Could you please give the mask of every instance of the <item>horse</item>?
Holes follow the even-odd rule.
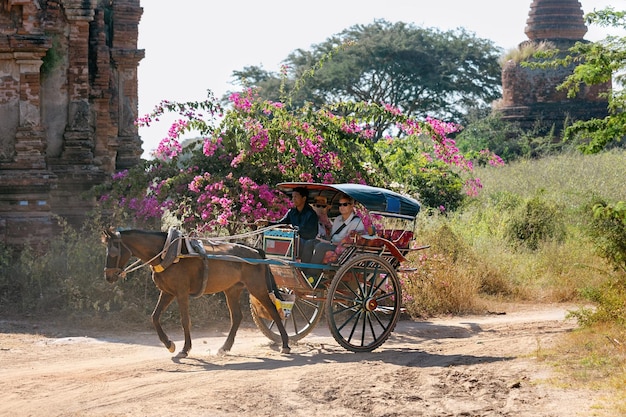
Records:
[[[190,332],[189,297],[221,292],[225,293],[231,324],[227,338],[219,352],[224,353],[230,351],[233,345],[236,333],[243,318],[240,302],[240,297],[244,288],[265,308],[277,325],[282,339],[281,353],[290,353],[287,334],[278,311],[269,295],[268,280],[272,278],[270,269],[267,264],[236,260],[241,258],[262,259],[266,256],[262,250],[235,243],[221,242],[206,242],[202,244],[206,255],[182,256],[175,262],[163,269],[161,255],[167,251],[168,232],[135,230],[121,231],[105,230],[101,240],[107,247],[104,277],[111,284],[126,276],[124,267],[133,256],[152,268],[152,280],[160,291],[158,301],[151,316],[152,322],[160,340],[171,353],[175,351],[175,344],[167,336],[160,323],[160,317],[175,298],[178,304],[185,340],[184,347],[175,357],[180,358],[187,357],[192,346]],[[217,257],[211,259],[211,254],[232,256],[234,260],[224,260]],[[181,252],[189,254],[188,249],[183,245]]]

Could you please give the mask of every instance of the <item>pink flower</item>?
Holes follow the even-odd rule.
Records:
[[[241,150],[237,156],[231,161],[231,167],[236,168],[245,158],[246,153],[245,152],[244,150]]]
[[[213,156],[218,147],[221,146],[222,142],[222,138],[220,137],[216,137],[218,138],[214,140],[211,138],[205,138],[204,141],[203,148],[203,152],[205,156],[209,157]]]
[[[128,176],[129,172],[128,170],[123,170],[116,173],[112,174],[112,178],[115,182],[116,181],[126,178]]]
[[[176,140],[172,138],[164,138],[159,144],[158,148],[153,152],[153,156],[158,159],[165,160],[172,159],[179,155],[182,150],[180,143]]]
[[[313,176],[311,173],[307,172],[306,173],[302,173],[299,177],[302,182],[313,182]]]
[[[384,106],[385,111],[389,112],[394,115],[399,115],[401,114],[401,110],[388,104],[383,103],[383,108]]]

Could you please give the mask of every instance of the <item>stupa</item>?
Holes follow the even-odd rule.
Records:
[[[515,59],[511,59],[503,65],[502,76],[503,97],[496,107],[505,120],[518,122],[523,129],[530,129],[539,127],[545,130],[553,129],[557,136],[561,133],[566,124],[576,120],[586,120],[594,118],[604,118],[607,114],[607,99],[601,95],[610,89],[610,84],[587,86],[583,85],[575,98],[567,98],[567,91],[557,91],[556,87],[564,81],[572,72],[574,66],[543,69],[534,69],[523,67]],[[528,39],[519,44],[519,50],[532,44],[549,43],[564,53],[577,42],[585,42],[584,37],[587,32],[587,28],[584,22],[582,6],[578,0],[534,0],[531,5],[525,32]]]

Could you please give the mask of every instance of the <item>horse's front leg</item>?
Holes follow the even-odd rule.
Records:
[[[177,302],[179,306],[179,311],[181,320],[181,324],[183,328],[185,341],[183,349],[175,356],[178,358],[182,358],[187,357],[190,350],[192,346],[190,330],[191,326],[191,322],[189,310],[189,298],[188,294],[184,294],[177,297]]]
[[[240,302],[240,298],[244,287],[243,285],[236,285],[224,291],[230,316],[231,324],[228,336],[222,347],[218,350],[220,354],[230,351],[234,343],[235,336],[243,318]]]
[[[174,352],[175,348],[175,344],[168,337],[165,333],[160,323],[160,317],[163,311],[165,311],[174,299],[173,295],[165,293],[161,290],[159,298],[151,317],[153,325],[157,332],[158,336],[160,340],[170,352]]]

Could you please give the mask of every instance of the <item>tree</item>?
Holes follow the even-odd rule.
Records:
[[[567,91],[569,97],[575,97],[582,85],[596,85],[613,81],[613,89],[608,95],[608,105],[609,115],[602,119],[593,119],[586,121],[577,121],[565,129],[564,140],[572,140],[576,139],[584,141],[580,148],[585,153],[597,153],[612,143],[621,142],[626,132],[626,114],[623,110],[626,106],[626,91],[624,86],[626,63],[626,37],[608,36],[597,42],[577,42],[573,47],[569,48],[568,53],[563,58],[554,58],[560,52],[556,50],[540,52],[534,56],[543,62],[525,65],[548,66],[566,66],[576,63],[573,73],[567,77],[558,89]],[[602,10],[588,13],[585,17],[587,23],[607,27],[613,27],[626,29],[626,12],[619,12],[609,7]]]
[[[529,156],[529,146],[522,140],[525,134],[518,124],[506,121],[502,119],[500,114],[494,112],[490,109],[484,109],[479,111],[470,112],[466,119],[467,121],[463,129],[455,138],[460,149],[467,155],[472,155],[472,160],[476,160],[480,150],[486,149],[490,150],[499,156],[505,161],[509,162],[523,156]]]
[[[407,116],[423,119],[427,116],[458,122],[467,108],[486,105],[501,95],[500,83],[501,71],[498,61],[501,51],[491,41],[478,38],[462,29],[444,32],[434,29],[427,29],[400,22],[394,24],[379,19],[370,25],[355,25],[315,46],[309,51],[298,49],[287,57],[282,76],[253,66],[233,73],[234,78],[243,85],[257,87],[262,98],[273,100],[289,98],[286,103],[297,108],[310,101],[316,109],[327,103],[349,101],[373,103],[385,103],[399,109]],[[377,139],[381,138],[390,125],[378,121],[375,125]],[[313,71],[316,77],[305,77]]]

